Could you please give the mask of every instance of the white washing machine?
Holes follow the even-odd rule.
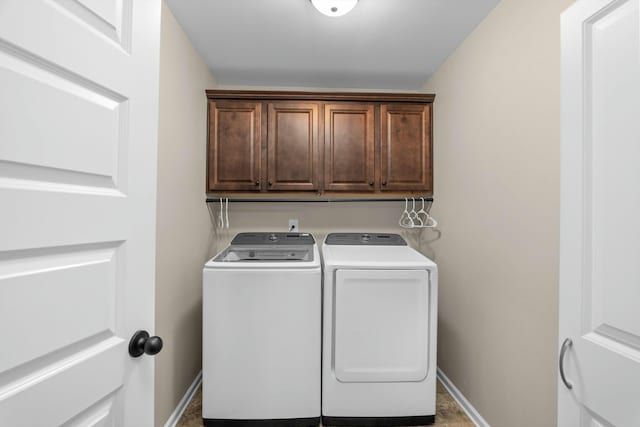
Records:
[[[324,282],[322,404],[322,420],[324,425],[337,426],[351,425],[372,426],[432,424],[435,419],[436,387],[437,265],[413,249],[398,234],[364,233],[332,233],[327,236],[322,247],[324,266]]]
[[[203,380],[202,413],[204,426],[224,426],[279,425],[295,427],[317,426],[320,420],[321,344],[321,264],[318,249],[313,236],[307,233],[239,233],[232,241],[230,245],[205,265],[203,272]]]

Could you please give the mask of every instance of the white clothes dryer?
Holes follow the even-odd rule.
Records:
[[[203,272],[203,380],[202,413],[204,426],[279,426],[298,427],[317,426],[320,420],[321,346],[321,263],[317,245],[312,235],[305,233],[239,233],[232,241],[230,245],[205,265]]]
[[[419,425],[432,424],[435,419],[436,387],[437,265],[410,247],[400,235],[376,233],[332,233],[327,236],[322,247],[324,265],[322,379],[322,420],[324,425],[338,426],[353,425],[366,426]]]

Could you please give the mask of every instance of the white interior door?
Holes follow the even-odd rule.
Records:
[[[559,426],[601,426],[640,427],[640,165],[640,0],[580,0],[562,15],[562,179],[560,290],[560,350],[566,341],[564,356],[559,362],[564,369],[566,383],[559,374]]]
[[[159,52],[160,2],[156,0],[0,0],[0,426],[153,426],[153,358],[132,358],[128,354],[128,341],[136,330],[153,328],[155,242],[155,201]]]

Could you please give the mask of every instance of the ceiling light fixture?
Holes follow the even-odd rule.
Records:
[[[342,16],[346,14],[352,10],[357,4],[358,0],[311,0],[311,2],[316,9],[323,14],[331,17],[335,17]]]

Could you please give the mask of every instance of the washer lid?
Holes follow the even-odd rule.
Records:
[[[321,268],[321,262],[318,247],[313,236],[308,233],[273,233],[258,232],[254,233],[240,233],[235,236],[231,244],[222,250],[215,256],[205,263],[205,269],[213,268],[234,269],[289,269],[317,269]]]
[[[230,244],[233,246],[247,246],[270,245],[312,245],[316,242],[310,233],[298,233],[276,232],[244,232],[236,235]]]
[[[331,233],[326,236],[325,243],[327,245],[351,245],[374,246],[407,246],[406,242],[399,234],[385,233]]]

